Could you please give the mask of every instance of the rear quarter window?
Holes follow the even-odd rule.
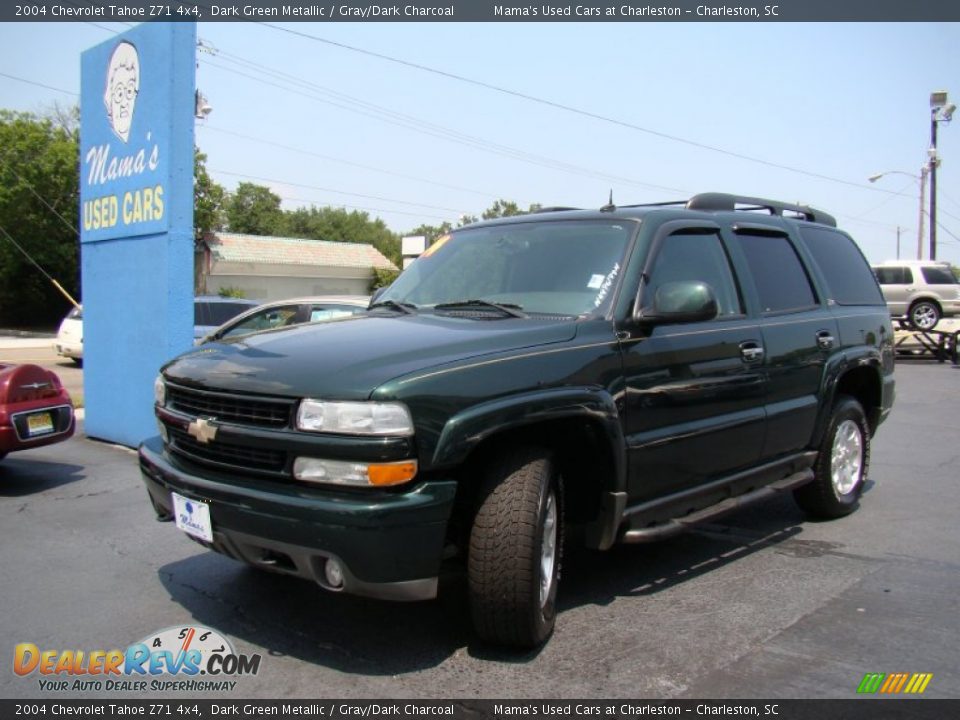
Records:
[[[800,227],[800,234],[826,281],[830,298],[840,305],[884,305],[885,301],[878,285],[877,279],[856,243],[847,235],[840,232],[817,227]]]
[[[927,284],[932,285],[950,285],[958,283],[948,268],[934,267],[922,267],[921,271]]]

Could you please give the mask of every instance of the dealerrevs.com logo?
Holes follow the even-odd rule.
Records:
[[[236,654],[231,642],[216,630],[199,626],[174,626],[152,634],[122,650],[41,649],[34,643],[20,643],[15,646],[13,668],[15,674],[22,677],[37,676],[40,691],[164,691],[232,691],[237,683],[235,677],[255,675],[259,672],[261,655]]]

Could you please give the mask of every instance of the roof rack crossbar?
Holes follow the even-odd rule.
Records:
[[[796,213],[808,221],[819,223],[833,227],[837,226],[836,219],[826,212],[802,205],[752,197],[746,197],[723,193],[702,193],[694,196],[688,200],[685,206],[689,209],[712,211],[758,210],[767,210],[771,215],[782,216],[785,211]]]

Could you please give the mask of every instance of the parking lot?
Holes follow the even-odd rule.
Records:
[[[492,698],[748,698],[783,697],[853,698],[865,672],[933,672],[926,697],[960,698],[960,627],[955,619],[960,586],[960,536],[956,482],[960,460],[957,438],[960,368],[911,359],[898,364],[896,408],[874,441],[870,481],[859,512],[838,522],[810,522],[786,499],[755,506],[675,539],[652,545],[623,546],[606,553],[580,552],[565,557],[557,632],[539,653],[513,654],[486,648],[472,639],[463,578],[447,577],[436,602],[394,604],[330,594],[303,580],[265,574],[204,550],[171,525],[156,522],[143,489],[134,451],[77,436],[66,443],[10,455],[0,465],[0,577],[5,601],[0,626],[8,659],[16,643],[31,642],[42,648],[100,650],[119,649],[169,626],[203,625],[223,632],[241,652],[263,655],[258,675],[240,679],[234,697]],[[35,348],[1,347],[0,360],[44,362],[74,384],[83,373]],[[54,697],[39,690],[36,675],[24,678],[0,672],[0,698]],[[93,692],[86,695],[135,697],[139,694]]]

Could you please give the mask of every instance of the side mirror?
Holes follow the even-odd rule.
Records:
[[[663,323],[687,323],[707,321],[716,318],[719,312],[716,296],[710,285],[700,281],[680,281],[662,284],[654,295],[652,307],[643,308],[634,318],[641,321]]]

